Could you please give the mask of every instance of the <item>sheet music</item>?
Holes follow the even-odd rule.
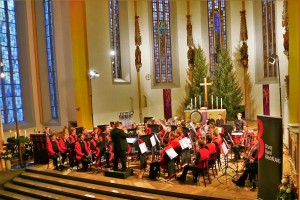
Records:
[[[155,138],[158,143],[160,144],[160,141],[157,136],[155,132],[154,134]]]
[[[166,154],[168,155],[171,160],[176,157],[178,156],[178,155],[173,148],[169,148],[171,149],[166,150]]]
[[[144,142],[140,144],[139,143],[139,147],[142,155],[143,154],[146,152],[147,152],[148,149],[147,148],[145,142]]]
[[[189,150],[190,149],[192,149],[192,142],[190,138],[185,137],[186,142],[187,142]]]
[[[227,155],[228,153],[228,148],[227,148],[225,143],[222,143],[222,148],[224,155]]]
[[[186,139],[184,138],[180,140],[179,141],[179,142],[181,146],[182,150],[188,148],[188,144]]]
[[[150,137],[150,142],[151,140],[152,147],[156,145],[155,135],[154,137],[154,135]]]
[[[137,140],[137,138],[127,138],[126,137],[127,143],[132,144],[134,144]]]
[[[196,133],[196,130],[192,121],[191,120],[190,125],[192,130]]]

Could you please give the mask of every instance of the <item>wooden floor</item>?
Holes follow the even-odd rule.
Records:
[[[254,191],[250,191],[251,187],[250,182],[246,182],[246,187],[237,187],[232,181],[232,176],[238,177],[234,171],[229,168],[227,170],[228,175],[221,176],[225,172],[219,171],[218,177],[213,177],[212,172],[210,175],[212,181],[210,185],[208,182],[205,188],[203,180],[201,177],[200,185],[194,185],[191,180],[192,178],[190,174],[187,175],[187,179],[185,183],[181,183],[176,180],[167,181],[163,174],[157,181],[147,179],[148,173],[146,170],[142,179],[138,179],[137,175],[138,173],[138,162],[131,164],[130,168],[133,168],[134,174],[126,179],[111,178],[104,175],[102,170],[95,170],[93,167],[91,171],[85,172],[78,172],[75,170],[56,171],[54,173],[59,173],[64,175],[84,178],[93,180],[102,181],[119,184],[159,190],[178,192],[182,193],[216,198],[225,199],[257,199],[257,189]],[[54,171],[53,169],[47,169],[47,165],[37,165],[30,168],[43,171]],[[236,170],[236,163],[231,163],[230,161],[229,166]],[[177,174],[180,175],[181,171]],[[241,168],[240,163],[239,166]]]

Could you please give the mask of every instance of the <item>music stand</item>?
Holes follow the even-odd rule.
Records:
[[[233,178],[234,177],[230,175],[227,171],[228,168],[233,169],[231,170],[235,171],[233,168],[228,165],[228,145],[225,139],[223,139],[222,148],[224,155],[224,165],[225,165],[223,169],[222,168],[222,172],[224,170],[223,174],[216,178],[219,180],[219,178],[222,178],[220,177],[225,176],[226,178],[226,186],[227,184],[227,176],[229,176]]]

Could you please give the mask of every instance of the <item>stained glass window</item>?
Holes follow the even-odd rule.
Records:
[[[263,44],[264,64],[264,77],[276,77],[277,75],[277,68],[275,64],[271,65],[268,61],[270,57],[275,57],[276,53],[276,48],[275,27],[275,8],[274,1],[272,0],[263,0],[262,3],[262,22]]]
[[[116,0],[110,0],[109,3],[110,23],[110,35],[111,53],[111,57],[112,73],[114,78],[122,78],[121,64],[120,37],[119,17],[119,10],[118,1]]]
[[[23,106],[22,95],[22,91],[20,77],[20,68],[18,58],[18,48],[16,26],[15,11],[15,7],[14,0],[0,0],[0,44],[1,52],[2,71],[5,77],[0,79],[1,86],[0,89],[0,104],[2,119],[2,123],[5,124],[15,122],[15,117],[19,122],[24,120]]]
[[[226,1],[224,0],[208,0],[208,15],[209,43],[209,53],[210,69],[210,73],[213,79],[214,75],[214,70],[216,65],[219,61],[219,54],[221,51],[221,49],[226,49],[227,47],[226,18]]]
[[[54,39],[53,16],[52,7],[52,0],[44,0],[44,5],[45,25],[46,38],[47,58],[48,70],[49,82],[50,98],[51,110],[52,118],[56,120],[59,116],[58,104],[57,91],[57,87],[56,80],[57,82],[56,75],[56,62],[55,58]]]
[[[173,81],[172,67],[171,46],[170,22],[170,9],[169,0],[153,0],[152,3],[153,28],[154,55],[155,73],[155,79],[156,83],[172,83]]]

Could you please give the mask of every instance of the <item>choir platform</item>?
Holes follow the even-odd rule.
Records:
[[[139,162],[130,162],[130,168],[134,173],[125,179],[104,176],[103,169],[98,169],[93,166],[86,172],[80,172],[75,169],[66,168],[61,171],[53,170],[52,166],[47,164],[32,165],[22,169],[12,170],[4,172],[0,172],[0,199],[91,199],[167,199],[253,199],[257,199],[257,190],[251,191],[251,183],[247,181],[245,187],[238,187],[231,182],[232,176],[236,176],[235,168],[241,169],[241,162],[230,162],[226,172],[229,173],[222,176],[224,170],[218,170],[218,176],[215,176],[210,172],[211,183],[206,182],[206,188],[201,176],[199,184],[193,184],[192,179],[192,175],[188,174],[186,182],[182,183],[175,179],[167,180],[167,175],[161,172],[158,180],[151,180],[147,178],[149,173],[149,167],[142,175],[142,179],[138,178],[139,170]],[[177,172],[178,176],[182,172]]]

